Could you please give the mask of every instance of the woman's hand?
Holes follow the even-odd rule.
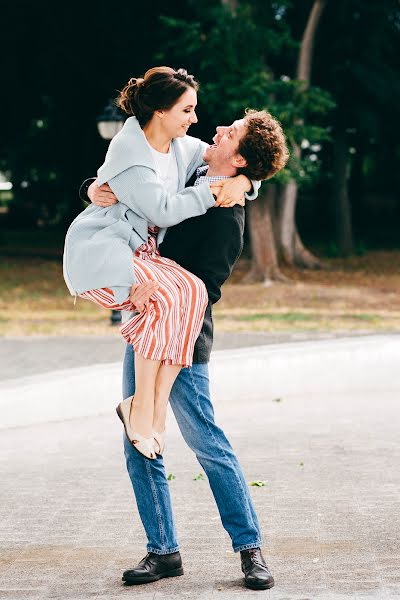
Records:
[[[237,204],[244,206],[245,204],[245,199],[244,194],[252,189],[252,185],[249,179],[243,175],[238,175],[238,176],[223,180],[218,181],[210,186],[212,193],[217,195],[217,200],[214,206],[228,207],[232,207]]]
[[[144,283],[138,284],[133,284],[131,288],[130,295],[130,300],[132,304],[138,312],[143,312],[146,307],[148,302],[153,294],[158,290],[159,286],[156,281],[149,281]]]
[[[100,186],[97,185],[97,179],[88,188],[87,194],[92,203],[97,206],[104,207],[108,207],[117,204],[118,200],[107,183]]]

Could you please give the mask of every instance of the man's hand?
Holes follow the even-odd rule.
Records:
[[[246,176],[242,175],[237,175],[239,176],[216,182],[216,185],[212,184],[210,187],[212,193],[217,194],[217,200],[214,206],[228,207],[232,207],[237,204],[244,206],[245,204],[245,199],[244,194],[252,189],[252,184]]]
[[[152,281],[139,284],[134,284],[131,289],[130,296],[130,300],[131,302],[139,312],[144,312],[147,303],[153,294],[153,293],[157,291],[159,287],[158,283],[154,281]]]
[[[100,207],[108,207],[113,205],[119,202],[108,184],[104,184],[100,186],[97,185],[97,179],[88,188],[87,194],[92,203]]]

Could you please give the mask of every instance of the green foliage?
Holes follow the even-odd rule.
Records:
[[[377,2],[366,2],[362,0],[338,0],[334,2],[328,2],[317,41],[318,45],[313,67],[313,78],[332,94],[336,102],[336,108],[331,117],[334,135],[336,130],[351,132],[351,145],[355,147],[362,158],[363,183],[375,188],[381,194],[386,190],[398,189],[399,183],[398,157],[395,150],[398,146],[398,124],[400,109],[398,99],[400,95],[400,81],[398,75],[398,65],[400,29],[399,24],[400,14],[398,0],[381,0]],[[353,170],[350,176],[359,177]]]
[[[291,4],[286,2],[280,6],[270,2],[270,10],[257,11],[253,4],[241,3],[236,14],[232,14],[226,6],[213,3],[206,7],[193,4],[193,17],[191,21],[161,17],[165,32],[163,51],[157,56],[161,61],[166,55],[185,56],[186,62],[201,82],[199,100],[202,111],[209,122],[213,124],[232,122],[236,118],[240,118],[246,108],[267,109],[282,123],[290,145],[299,144],[305,139],[310,141],[310,145],[319,144],[330,139],[323,125],[324,116],[336,105],[329,93],[317,87],[305,88],[303,83],[277,72],[273,64],[277,56],[286,53],[296,56],[298,43],[293,38],[285,19],[276,20],[274,16]],[[294,178],[304,185],[312,183],[319,177],[320,161],[311,161],[307,152],[299,161],[293,155],[286,168],[276,176],[276,182],[285,183]]]
[[[53,224],[70,221],[82,208],[77,192],[81,180],[94,174],[104,157],[108,144],[98,136],[96,118],[107,102],[130,77],[142,75],[146,69],[157,64],[185,67],[200,80],[199,123],[192,134],[210,140],[216,124],[225,124],[241,117],[246,107],[269,109],[282,122],[291,144],[308,140],[309,146],[302,148],[301,161],[292,156],[289,166],[279,173],[273,181],[285,183],[294,178],[301,184],[303,197],[315,206],[315,222],[309,227],[310,235],[328,236],[332,217],[329,202],[319,202],[330,195],[332,164],[331,141],[339,127],[348,133],[348,141],[357,151],[349,167],[349,193],[352,203],[355,230],[371,242],[371,235],[387,245],[386,231],[391,231],[393,244],[398,245],[395,225],[400,205],[398,199],[400,145],[398,135],[400,81],[398,77],[399,13],[398,0],[337,0],[328,2],[317,31],[311,76],[312,86],[307,89],[294,79],[300,42],[313,0],[239,0],[237,13],[233,16],[220,0],[178,0],[168,3],[158,0],[133,7],[131,3],[121,4],[114,15],[105,0],[91,0],[57,5],[57,22],[63,26],[54,27],[54,3],[46,0],[39,3],[25,3],[23,19],[19,3],[7,2],[2,8],[2,81],[4,93],[0,95],[0,168],[13,183],[12,198],[2,195],[1,202],[11,206],[17,224]],[[377,212],[366,198],[375,198],[378,204],[383,196],[387,200]],[[304,224],[301,210],[298,215],[300,230]],[[315,152],[310,148],[316,144],[323,147]],[[113,34],[106,36],[105,23]]]
[[[286,313],[266,313],[256,313],[245,315],[239,315],[237,318],[238,321],[251,321],[266,320],[282,322],[286,322],[309,321],[315,319],[315,315],[307,313],[292,312]]]

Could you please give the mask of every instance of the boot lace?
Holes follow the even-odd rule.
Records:
[[[249,552],[249,556],[251,560],[253,563],[263,567],[265,566],[264,562],[262,558],[261,553],[259,549],[250,549]]]

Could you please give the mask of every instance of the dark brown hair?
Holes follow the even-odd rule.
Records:
[[[179,97],[190,87],[198,91],[198,84],[192,75],[189,75],[186,70],[181,68],[176,70],[166,66],[150,68],[145,74],[143,78],[131,78],[116,100],[116,105],[129,115],[135,115],[142,127],[150,120],[156,110],[168,110],[176,103]]]
[[[248,162],[247,166],[237,170],[251,179],[260,180],[264,180],[270,178],[285,166],[289,158],[289,152],[284,133],[280,124],[271,114],[266,111],[258,111],[247,109],[244,119],[247,130],[244,136],[240,139],[239,144],[238,153]]]

